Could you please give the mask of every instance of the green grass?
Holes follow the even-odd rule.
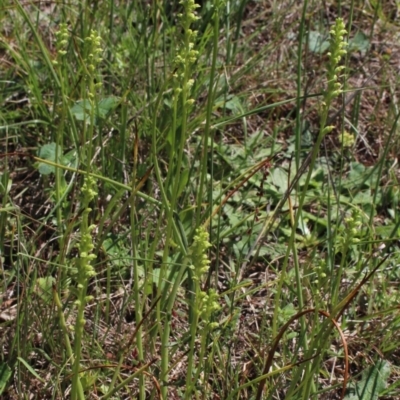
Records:
[[[12,399],[38,398],[107,399],[305,399],[354,398],[398,398],[398,267],[399,203],[398,166],[397,44],[386,47],[399,32],[395,7],[379,1],[300,2],[205,0],[195,11],[191,1],[86,2],[42,4],[14,1],[0,3],[0,156],[0,396]],[[334,42],[329,33],[339,16],[345,21],[347,52],[339,62],[327,53]],[[334,78],[343,92],[335,93]]]

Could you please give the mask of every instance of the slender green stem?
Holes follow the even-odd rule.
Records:
[[[200,226],[201,220],[201,205],[203,201],[205,180],[207,176],[209,147],[209,140],[211,133],[211,120],[215,94],[215,85],[216,65],[218,53],[219,27],[219,9],[221,5],[218,0],[214,6],[213,23],[214,21],[213,30],[213,48],[210,73],[208,90],[206,114],[206,123],[204,129],[204,135],[202,139],[201,152],[202,150],[201,163],[201,168],[200,181],[198,190],[196,203],[198,206],[196,209],[196,226]],[[212,209],[212,191],[208,190],[209,198],[208,200],[210,213]],[[211,230],[212,222],[210,219],[210,232]],[[211,153],[212,155],[212,148]]]
[[[75,336],[73,372],[73,376],[71,392],[71,399],[76,400],[77,396],[81,399],[79,391],[80,380],[79,375],[83,335],[85,323],[84,315],[85,307],[87,300],[87,290],[89,279],[96,274],[91,264],[96,257],[93,253],[94,248],[91,233],[95,226],[89,224],[89,215],[92,210],[89,205],[97,195],[94,179],[90,177],[92,156],[93,154],[93,141],[95,121],[95,114],[98,102],[96,92],[95,74],[96,66],[100,61],[98,53],[101,52],[100,47],[100,37],[92,30],[90,35],[86,40],[88,43],[87,67],[85,66],[87,72],[88,84],[88,88],[87,97],[84,95],[84,104],[90,104],[89,113],[89,126],[85,130],[86,124],[84,124],[83,135],[83,144],[88,143],[85,148],[86,152],[85,157],[87,175],[86,176],[82,188],[82,213],[80,227],[81,236],[79,246],[79,253],[77,277],[77,314],[75,326]]]
[[[135,148],[133,152],[133,161],[134,165],[131,179],[132,187],[132,194],[130,198],[130,218],[131,224],[130,228],[132,252],[132,262],[134,285],[134,291],[133,295],[135,303],[135,315],[136,323],[138,327],[136,337],[136,344],[140,363],[144,363],[144,356],[142,336],[142,313],[143,305],[146,304],[146,295],[145,291],[141,290],[141,286],[139,274],[139,267],[137,261],[137,244],[135,202],[137,167],[137,162],[138,158],[136,145],[134,144]],[[144,374],[139,374],[139,399],[144,400],[146,395],[145,390],[145,385]],[[137,136],[136,143],[138,143],[139,139]]]
[[[307,100],[305,92],[304,101],[302,98],[302,82],[303,46],[303,42],[305,34],[306,17],[306,13],[308,5],[308,0],[303,1],[303,7],[302,16],[300,22],[299,36],[298,40],[297,63],[297,79],[296,114],[296,124],[295,147],[296,151],[295,154],[296,168],[296,172],[299,168],[300,164],[302,131],[302,113],[301,106],[302,100],[304,104]]]

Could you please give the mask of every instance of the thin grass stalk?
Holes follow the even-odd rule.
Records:
[[[288,258],[291,249],[293,255],[296,280],[297,296],[300,311],[304,308],[303,293],[302,294],[303,286],[301,280],[300,266],[297,255],[297,248],[295,242],[295,235],[297,224],[293,219],[293,215],[291,213],[292,233],[289,240],[288,249],[286,253],[280,279],[279,280],[277,293],[275,299],[275,310],[273,315],[272,332],[272,337],[276,337],[278,330],[278,326],[277,326],[279,311],[280,310],[279,303],[288,263]],[[306,13],[308,5],[308,1],[303,2],[302,15],[300,22],[297,57],[297,78],[296,115],[295,142],[295,153],[296,171],[298,170],[300,165],[301,145],[302,125],[301,114],[301,102],[303,98],[302,93],[302,65],[303,43],[305,32],[305,27]],[[301,328],[300,341],[299,346],[307,347],[306,322],[304,317],[300,319]],[[304,98],[304,102],[306,102],[307,98]],[[310,171],[312,170],[312,166],[310,166]],[[298,189],[298,184],[296,186]]]
[[[301,213],[305,200],[306,195],[316,161],[322,141],[328,132],[332,130],[332,128],[327,126],[328,114],[333,98],[337,96],[338,89],[336,89],[337,83],[335,79],[336,74],[335,70],[339,68],[334,64],[329,66],[330,68],[330,73],[328,73],[328,90],[325,96],[325,100],[320,121],[320,130],[313,148],[311,155],[311,159],[302,192],[301,193],[299,199],[298,211],[295,216],[294,225],[292,232],[292,236],[295,236],[295,231],[299,224]],[[331,40],[338,40],[334,38]],[[338,51],[344,51],[343,49]],[[300,271],[296,271],[297,274]]]
[[[116,393],[121,389],[122,389],[130,384],[129,383],[133,381],[136,377],[141,375],[153,364],[154,360],[143,365],[139,368],[131,375],[127,378],[125,379],[121,382],[114,388],[101,398],[101,400],[105,400],[109,399],[112,395]]]
[[[144,356],[142,336],[142,312],[143,306],[146,302],[146,294],[143,290],[141,296],[140,280],[137,261],[137,243],[138,239],[136,233],[135,195],[136,189],[138,155],[139,132],[137,131],[134,143],[133,156],[133,168],[131,180],[132,188],[132,194],[130,200],[130,220],[131,224],[130,228],[132,252],[132,262],[134,285],[133,294],[135,305],[135,316],[136,324],[138,327],[136,335],[136,343],[138,354],[139,362],[144,363]],[[144,374],[139,374],[139,400],[144,400],[146,395],[145,390],[145,385]]]
[[[236,28],[233,41],[233,45],[232,50],[227,56],[227,62],[228,66],[230,63],[230,59],[231,55],[235,55],[236,54],[237,46],[241,32],[241,29],[244,11],[246,6],[248,2],[248,0],[241,0],[238,8],[237,15]]]
[[[5,148],[5,155],[6,153],[5,162],[5,167],[4,171],[0,177],[0,194],[2,199],[0,202],[0,265],[1,269],[0,272],[3,278],[2,287],[2,292],[6,294],[7,282],[5,272],[2,259],[5,253],[5,241],[7,226],[7,222],[11,212],[14,208],[11,200],[9,196],[12,185],[12,181],[10,177],[8,154],[8,146],[9,140],[8,135],[8,131],[6,131]]]
[[[206,121],[204,129],[204,134],[202,138],[202,142],[201,168],[199,187],[197,194],[197,198],[196,202],[197,206],[196,211],[196,226],[200,226],[201,220],[201,206],[203,199],[203,194],[205,182],[207,176],[208,160],[208,145],[211,132],[210,128],[211,126],[211,120],[215,94],[215,83],[214,83],[216,72],[216,63],[218,55],[219,25],[219,10],[222,4],[218,1],[214,6],[213,21],[214,21],[213,28],[213,44],[211,64],[206,110]],[[212,190],[208,190],[209,196],[208,200],[210,213],[213,207],[212,202]],[[210,219],[210,235],[212,230],[212,222]],[[212,155],[212,147],[210,150]],[[211,182],[212,180],[212,174],[211,176]]]
[[[179,96],[175,95],[173,96],[172,111],[172,123],[168,133],[170,144],[169,154],[170,166],[168,170],[167,177],[165,183],[165,188],[170,188],[174,184],[170,183],[176,179],[174,165],[177,149],[175,148],[175,144],[177,141],[178,120]],[[178,82],[174,81],[174,93],[179,89]]]
[[[27,14],[24,8],[21,4],[19,0],[15,0],[19,12],[25,21],[28,25],[40,49],[40,51],[43,56],[46,65],[56,85],[57,89],[60,89],[61,85],[52,63],[49,53],[38,32],[35,28],[31,20]]]
[[[119,128],[120,139],[119,158],[121,162],[120,165],[120,169],[117,169],[118,171],[117,179],[122,180],[124,179],[124,169],[126,164],[127,150],[127,144],[129,135],[128,128],[128,103],[125,97],[121,104],[121,124]],[[135,128],[135,135],[139,135],[139,130]]]
[[[192,319],[190,325],[190,340],[187,366],[185,399],[190,400],[193,391],[197,397],[196,383],[199,378],[199,374],[203,371],[202,367],[204,362],[205,348],[208,332],[212,324],[210,321],[212,312],[219,308],[215,303],[215,292],[209,289],[208,293],[201,290],[201,279],[208,271],[210,262],[207,255],[208,249],[211,245],[208,240],[209,236],[203,226],[196,231],[191,249],[191,259],[192,265],[188,268],[192,271],[194,288],[193,303],[189,305],[192,309]],[[203,328],[200,334],[201,338],[201,348],[196,367],[194,369],[195,359],[196,342],[198,338],[198,332],[201,317]]]
[[[196,382],[194,379],[193,374],[195,359],[195,353],[198,327],[200,315],[200,311],[198,305],[198,301],[200,297],[200,292],[201,292],[199,284],[195,283],[194,294],[192,297],[195,304],[191,305],[192,311],[190,326],[190,338],[188,359],[187,363],[186,380],[185,400],[191,399],[191,395],[194,389],[194,382]],[[201,366],[197,365],[197,370]],[[200,358],[198,363],[201,363]]]
[[[159,33],[159,21],[161,4],[163,3],[162,1],[154,0],[153,5],[149,11],[149,15],[153,12],[153,28],[151,32],[149,41],[150,45],[147,49],[149,50],[146,59],[148,62],[148,68],[150,88],[153,93],[156,91],[157,84],[156,79],[157,74],[156,71],[157,70],[156,63],[155,49],[158,49]]]
[[[341,86],[337,81],[337,75],[343,68],[338,66],[341,56],[345,55],[344,45],[345,47],[343,36],[346,33],[342,19],[337,19],[335,26],[332,30],[330,62],[328,66],[328,88],[324,98],[324,103],[322,107],[322,112],[320,120],[320,130],[312,151],[308,172],[299,199],[298,210],[295,216],[291,235],[291,239],[294,243],[295,232],[299,224],[306,195],[317,157],[322,141],[328,132],[334,128],[327,126],[329,109],[334,98],[338,96],[341,92]],[[311,383],[312,371],[309,367],[300,366],[299,371],[307,368],[304,381],[306,384],[306,388],[302,395],[308,396],[314,384]],[[305,306],[302,300],[302,280],[299,268],[295,268],[299,307]],[[307,330],[303,324],[300,339],[300,343],[302,347],[307,348]],[[289,390],[291,396],[295,390],[296,379],[300,379],[299,372],[293,380]]]
[[[167,219],[166,223],[167,227],[166,229],[164,249],[162,261],[157,289],[157,297],[161,296],[168,263],[169,247],[172,237],[173,213],[165,190],[160,168],[158,164],[157,137],[157,111],[161,101],[163,93],[161,91],[157,99],[153,112],[152,137],[152,154],[155,174],[160,188],[162,203],[159,219],[159,226],[163,217],[162,212],[163,210],[165,212]],[[170,319],[171,315],[167,313],[166,320],[163,319],[161,315],[162,302],[158,302],[156,310],[158,328],[161,338],[161,376],[163,381],[167,379],[169,359],[169,339]],[[161,390],[163,398],[167,398],[168,387],[163,385]],[[160,231],[156,232],[156,237],[160,237]],[[168,286],[165,282],[165,291]]]
[[[302,108],[301,104],[303,96],[302,95],[302,79],[303,71],[302,67],[303,57],[303,42],[305,35],[305,27],[306,15],[308,4],[308,0],[304,0],[302,12],[300,23],[298,40],[297,63],[297,74],[296,89],[297,93],[296,100],[296,116],[295,139],[295,152],[296,172],[299,168],[300,164],[302,136],[302,114],[301,110]],[[305,104],[308,98],[304,98],[303,103]],[[296,185],[296,189],[298,189],[298,185]],[[306,92],[304,95],[306,96]]]
[[[296,273],[297,300],[298,300],[300,310],[304,310],[303,291],[303,285],[300,276],[300,268],[297,255],[297,248],[295,242],[295,234],[296,230],[295,225],[295,219],[290,199],[289,198],[290,212],[290,218],[292,229],[292,233],[289,240],[282,268],[281,275],[279,279],[277,293],[276,293],[272,327],[272,337],[275,338],[278,334],[278,319],[281,309],[280,305],[281,299],[282,288],[285,281],[286,274],[290,253],[293,253],[294,262],[294,266]],[[299,336],[299,340],[298,347],[302,347],[308,350],[307,329],[304,318],[300,318],[301,330]],[[291,382],[286,398],[290,399],[294,390],[296,390],[298,382],[301,381],[303,365],[302,365],[297,373],[293,375]]]
[[[56,33],[57,39],[57,57],[53,64],[55,64],[56,74],[58,71],[60,86],[60,95],[62,103],[60,117],[60,123],[56,131],[56,150],[55,159],[57,164],[58,164],[63,153],[65,121],[67,120],[68,110],[68,105],[66,97],[67,93],[66,82],[68,82],[65,57],[67,53],[67,49],[69,36],[66,23],[60,24],[60,30]],[[60,193],[61,189],[61,169],[56,167],[55,170],[55,178],[56,204],[57,228],[60,236],[59,243],[61,250],[65,239],[65,230],[63,227],[62,204],[65,195]],[[66,269],[61,269],[61,280],[62,284],[59,289],[62,290],[63,284],[66,280]],[[61,251],[59,262],[64,265],[63,254]],[[55,104],[53,109],[57,110],[57,105]],[[63,187],[63,193],[67,188]],[[55,96],[55,102],[57,97]]]
[[[86,90],[86,85],[81,85],[84,92],[83,100],[85,104],[90,103],[89,115],[90,119],[88,128],[86,128],[86,118],[84,118],[83,131],[83,144],[85,147],[85,159],[87,176],[82,186],[82,212],[80,227],[81,237],[79,245],[79,253],[77,279],[77,313],[75,327],[75,336],[74,353],[75,359],[72,367],[73,375],[71,394],[71,400],[81,399],[81,393],[79,392],[80,380],[79,375],[82,346],[83,334],[85,322],[84,315],[85,307],[87,300],[87,291],[89,278],[95,274],[91,262],[96,257],[93,253],[93,247],[91,232],[94,227],[90,225],[89,221],[90,205],[97,193],[95,189],[95,182],[90,176],[93,151],[93,142],[95,119],[95,115],[98,103],[97,89],[99,85],[95,83],[95,75],[96,67],[100,61],[99,53],[101,52],[100,45],[100,37],[92,30],[91,35],[86,38],[88,55],[86,59],[87,65],[83,65],[86,71],[86,75],[88,79],[88,85]]]
[[[277,288],[274,300],[274,310],[272,318],[271,335],[274,339],[277,335],[279,330],[278,325],[278,319],[280,315],[281,310],[282,294],[282,289],[285,282],[286,274],[288,266],[288,262],[290,254],[293,248],[294,237],[290,236],[289,241],[281,269],[281,272],[277,284]]]
[[[339,225],[332,223],[333,220],[340,221],[340,211],[338,206],[336,215],[332,217],[331,195],[330,197],[331,185],[328,185],[327,212],[327,250],[328,256],[327,271],[333,277],[337,276],[334,272],[335,264],[335,246]],[[347,24],[349,33],[351,30],[354,11],[354,1],[352,0],[348,16],[348,22]],[[338,292],[340,284],[340,279],[331,279],[331,300],[335,292]],[[333,190],[334,196],[336,192],[340,193],[341,189],[342,175],[344,174],[339,174],[337,186],[337,190]],[[344,56],[344,64],[348,65],[349,61],[349,57],[346,53]],[[345,157],[341,157],[341,165],[340,170],[343,171],[345,159]],[[342,117],[344,118],[345,113],[344,112],[345,103],[343,101],[343,106]],[[332,306],[336,304],[337,299],[331,301]],[[345,85],[346,80],[346,74],[343,79]],[[340,12],[341,4],[339,4],[339,16]],[[341,134],[343,135],[343,130]],[[342,257],[343,262],[344,257]],[[356,105],[355,109],[357,109]]]
[[[220,7],[222,8],[223,5],[225,5],[225,11],[224,16],[225,18],[224,31],[226,31],[225,37],[226,47],[226,65],[230,65],[231,61],[232,51],[231,28],[231,5],[232,1],[228,0],[224,2],[220,0],[216,0],[214,6],[215,8]],[[217,18],[221,17],[218,14]]]
[[[164,203],[167,219],[167,224],[164,248],[158,286],[158,295],[163,291],[162,297],[164,298],[170,286],[165,282],[171,241],[172,237],[174,222],[173,212],[178,208],[176,206],[178,197],[180,184],[184,150],[187,137],[187,122],[189,110],[192,103],[191,98],[189,101],[190,89],[189,81],[190,77],[192,60],[194,52],[192,40],[194,34],[190,28],[192,21],[196,19],[193,13],[196,7],[192,0],[183,1],[182,25],[184,33],[184,43],[180,53],[177,57],[179,63],[177,75],[179,78],[180,88],[174,87],[174,96],[179,97],[179,102],[174,102],[174,107],[180,107],[180,137],[177,137],[172,146],[176,146],[174,159],[170,161],[169,168],[175,171],[174,182],[171,182],[171,196],[169,201],[166,197]],[[161,352],[161,378],[163,382],[168,381],[169,359],[169,347],[170,323],[171,315],[168,311],[163,326]],[[161,389],[163,397],[167,397],[168,391],[168,387],[164,384]],[[160,306],[157,305],[158,320],[161,321],[160,310]]]
[[[110,9],[109,14],[109,21],[108,26],[109,32],[109,36],[112,41],[114,34],[114,23],[115,17],[114,13],[115,1],[113,0],[109,0],[109,5]],[[108,51],[107,58],[110,65],[112,64],[113,55],[111,46],[109,46]],[[107,91],[110,94],[112,91],[112,87],[111,80],[108,84]]]
[[[59,238],[60,236],[59,242],[61,245],[63,234],[63,228],[61,202],[60,203],[61,195],[61,171],[58,167],[55,170],[55,193],[56,201],[59,206],[56,211],[57,224],[57,228],[59,233]],[[56,144],[55,159],[58,164],[61,157],[63,149],[63,122],[61,123],[56,132]],[[63,104],[63,107],[61,121],[65,120],[65,108]]]
[[[73,364],[74,361],[74,355],[72,347],[69,338],[69,331],[65,320],[63,306],[61,302],[56,288],[54,286],[53,289],[53,294],[54,302],[57,308],[60,325],[64,335],[64,344],[66,348],[66,352],[68,357]],[[82,390],[82,387],[79,389]]]
[[[293,265],[295,273],[296,289],[298,305],[299,310],[304,310],[303,287],[304,283],[303,276],[300,265],[298,257],[298,251],[295,239],[295,236],[297,225],[292,213],[291,217],[292,229],[288,247],[292,250],[293,261]],[[308,345],[308,341],[307,328],[305,317],[301,317],[300,320],[301,331],[299,337],[299,346],[307,350]],[[289,200],[290,203],[290,197]],[[300,213],[297,214],[300,215]]]
[[[78,169],[55,163],[51,161],[47,160],[34,156],[33,159],[38,162],[51,166],[58,167],[63,170],[81,174],[83,176],[88,176],[104,182],[109,183],[112,187],[126,190],[130,192],[132,187],[123,183],[117,181],[102,175],[91,172],[89,174],[86,170]],[[163,203],[146,194],[138,190],[135,194],[139,197],[145,201],[149,202],[149,203],[160,207]]]
[[[17,328],[14,337],[11,338],[10,354],[25,358],[25,354],[27,353],[26,329],[25,325],[27,321],[26,314],[27,301],[23,301],[23,288],[28,286],[23,280],[23,273],[27,268],[24,256],[18,258],[19,259],[16,266],[16,278],[17,283],[16,292],[16,296],[19,306],[18,305],[17,323],[16,321]],[[17,234],[14,227],[10,241],[11,249],[17,248],[19,254],[20,254],[21,246],[18,237],[23,237],[23,234],[21,221],[18,215],[16,225]],[[18,376],[18,380],[17,384],[20,391],[19,393],[24,393],[20,383],[23,383],[22,374],[21,362],[18,360],[16,364],[18,365],[17,372]]]

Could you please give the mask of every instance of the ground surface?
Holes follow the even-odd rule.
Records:
[[[221,293],[246,282],[230,305],[228,294],[221,299],[223,327],[214,340],[220,340],[218,362],[212,367],[205,391],[210,399],[227,398],[230,389],[260,376],[272,337],[269,327],[274,314],[275,296],[287,246],[290,208],[282,208],[277,229],[263,239],[258,258],[245,259],[261,230],[266,211],[275,208],[294,174],[292,167],[296,116],[301,115],[305,154],[310,151],[319,128],[320,97],[312,95],[324,92],[326,85],[326,51],[322,51],[329,29],[340,12],[346,23],[352,18],[345,82],[345,95],[336,102],[330,113],[330,123],[336,127],[324,140],[319,157],[322,170],[317,170],[305,209],[308,214],[308,227],[298,232],[299,263],[312,275],[316,255],[327,251],[325,244],[326,231],[318,221],[328,214],[323,187],[326,182],[346,181],[346,200],[366,214],[371,210],[366,205],[375,204],[372,227],[377,231],[365,260],[379,257],[378,247],[385,243],[391,254],[397,255],[397,245],[382,227],[397,227],[398,157],[400,146],[397,129],[400,61],[400,26],[398,22],[398,7],[394,0],[374,6],[373,2],[342,3],[341,8],[334,2],[311,2],[305,16],[305,33],[301,62],[301,102],[287,101],[297,96],[299,23],[303,11],[301,2],[248,1],[236,45],[241,49],[221,74],[227,81],[229,92],[213,110],[215,116],[249,114],[215,130],[215,181],[236,178],[250,166],[274,154],[272,160],[246,184],[236,190],[222,208],[218,235],[212,238],[210,281]],[[75,258],[74,240],[78,234],[78,187],[70,192],[67,229],[72,233],[62,249],[58,240],[54,196],[54,176],[43,176],[35,166],[33,157],[52,135],[52,120],[43,126],[35,121],[52,116],[52,94],[45,86],[39,97],[33,83],[37,78],[39,87],[49,79],[47,71],[39,65],[35,79],[28,64],[40,59],[33,36],[26,25],[18,21],[25,30],[19,38],[11,19],[20,20],[15,3],[4,7],[9,16],[1,31],[0,72],[4,77],[1,88],[0,167],[3,201],[0,217],[1,249],[0,339],[3,361],[15,365],[18,356],[27,362],[19,371],[14,370],[10,385],[2,398],[62,398],[60,392],[68,398],[69,376],[64,376],[62,333],[55,308],[47,292],[51,287],[38,279],[48,277],[49,266],[64,252],[69,260]],[[86,346],[94,346],[83,355],[86,366],[95,370],[86,378],[110,379],[96,370],[114,370],[120,352],[128,347],[120,377],[126,377],[137,368],[135,348],[130,346],[135,329],[135,309],[128,301],[132,283],[130,266],[114,263],[122,268],[112,279],[111,289],[105,286],[110,258],[122,256],[118,253],[98,253],[98,277],[88,287],[95,300],[87,305]],[[397,259],[394,255],[392,262],[385,271],[366,285],[349,308],[344,334],[349,350],[350,376],[355,376],[382,356],[392,364],[390,383],[397,382],[399,358],[397,271]],[[171,342],[176,344],[171,361],[169,398],[181,398],[187,366],[187,300],[183,291],[179,295],[172,316]],[[335,388],[319,395],[320,399],[340,399],[343,375],[342,343],[338,338],[333,338],[320,379],[321,388]],[[42,12],[38,30],[50,54],[55,54],[54,35],[57,25],[53,17],[60,10],[56,4],[40,5]],[[383,165],[379,186],[362,186],[352,180],[352,171]],[[291,363],[289,354],[297,349],[296,338],[289,335],[276,353],[274,369]],[[285,285],[281,295],[290,299],[282,308],[280,326],[296,313],[298,303],[289,284]],[[148,241],[146,227],[156,224],[157,209],[139,203],[138,210],[143,228],[139,234]],[[114,223],[110,230],[116,236],[127,234],[130,219],[128,208]],[[106,211],[108,198],[107,187],[102,187],[92,219],[99,222]],[[151,170],[150,145],[145,137],[140,144],[140,159],[145,165],[142,175]],[[112,129],[118,130],[118,122],[105,122],[103,131],[105,148],[118,140]],[[329,300],[321,289],[321,302],[315,301],[318,294],[305,285],[304,292],[306,309]],[[285,398],[285,391],[290,382],[290,374],[281,374],[271,398]],[[146,361],[158,365],[160,343],[155,341],[146,350]],[[63,293],[68,324],[74,324],[74,312],[69,313],[73,291]],[[150,174],[148,193],[160,200],[156,179]],[[353,275],[349,264],[349,273],[342,278],[341,293],[345,293]],[[138,119],[127,142],[132,146],[134,129],[142,129],[144,118]],[[351,141],[344,151],[341,135],[345,131],[351,133]],[[121,398],[136,395],[137,383],[132,383]],[[226,36],[220,36],[221,60],[226,56]],[[295,281],[291,256],[288,262],[288,281]],[[97,387],[88,398],[101,398],[102,389]],[[250,399],[253,393],[244,389],[237,398]],[[204,127],[193,117],[194,135]],[[385,399],[400,398],[395,386]],[[193,154],[196,142],[188,140],[187,153]],[[123,166],[126,177],[134,167],[127,161]],[[199,109],[207,99],[204,92],[197,99]],[[303,240],[308,229],[314,233],[309,241]],[[121,96],[126,88],[117,86],[115,95]],[[290,326],[291,333],[300,329],[297,321]],[[248,217],[254,222],[237,224]],[[57,286],[61,277],[53,273]],[[113,117],[122,118],[118,108]],[[152,330],[149,322],[144,335]],[[157,376],[156,365],[150,376]],[[362,257],[354,250],[354,257]]]

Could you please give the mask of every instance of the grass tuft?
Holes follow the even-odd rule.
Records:
[[[398,169],[398,80],[397,8],[389,2],[341,1],[315,2],[226,0],[138,1],[127,4],[117,1],[42,3],[13,0],[0,5],[0,313],[0,396],[8,399],[41,398],[64,399],[334,399],[377,398],[398,399],[399,328],[398,299],[399,174]]]

